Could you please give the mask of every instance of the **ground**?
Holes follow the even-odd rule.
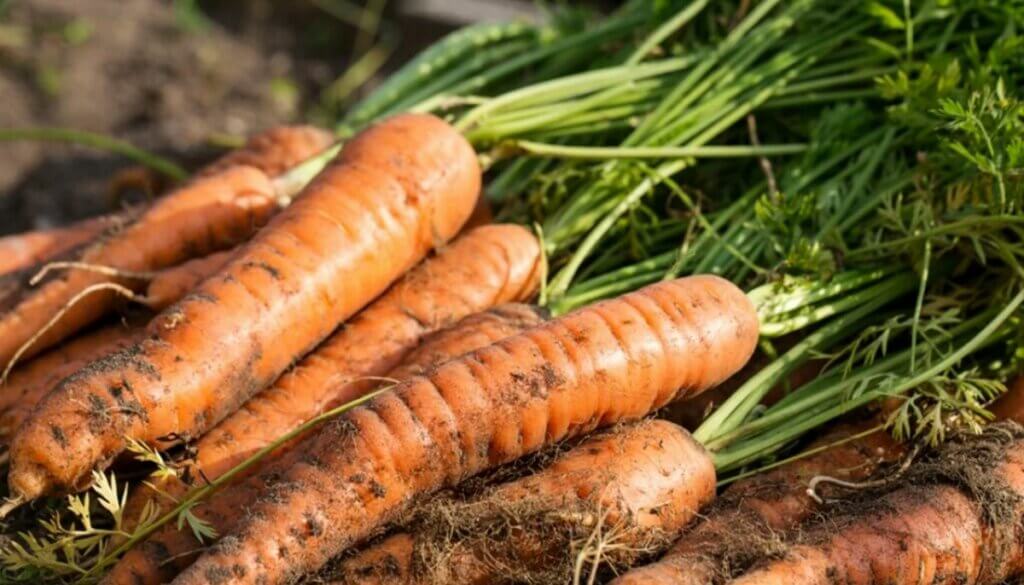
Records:
[[[200,11],[193,0],[33,0],[19,2],[0,0],[0,128],[39,126],[71,127],[112,135],[168,157],[188,167],[197,164],[246,135],[279,122],[314,119],[324,124],[331,118],[321,99],[321,91],[343,72],[352,51],[354,29],[322,9],[330,0],[275,2],[268,0],[203,2]],[[112,209],[124,204],[110,194],[109,183],[113,173],[130,165],[125,159],[78,147],[38,142],[0,142],[0,234],[48,226]],[[445,31],[439,26],[402,27],[406,37],[390,62],[399,64],[408,54]]]

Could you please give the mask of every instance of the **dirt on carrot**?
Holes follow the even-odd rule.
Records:
[[[959,436],[942,447],[939,452],[917,461],[900,481],[879,489],[864,489],[831,508],[828,516],[800,528],[799,538],[774,560],[769,559],[733,582],[744,585],[841,582],[856,585],[918,583],[996,585],[1024,570],[1024,541],[1019,520],[1024,512],[1024,429],[1014,421],[993,424],[980,436]]]
[[[441,497],[421,504],[401,534],[393,535],[341,562],[331,578],[338,583],[365,585],[372,583],[453,583],[474,584],[497,583],[567,583],[579,578],[621,570],[660,546],[696,514],[698,508],[714,497],[714,472],[707,457],[694,456],[704,450],[682,428],[666,421],[649,420],[633,425],[625,425],[593,436],[555,455],[547,467],[515,481],[496,485],[470,498]]]
[[[504,302],[530,299],[539,287],[540,247],[535,237],[527,229],[511,225],[493,225],[469,231],[434,257],[423,262],[270,387],[254,397],[192,445],[196,455],[188,477],[214,479],[260,449],[327,409],[355,399],[383,383],[380,377],[403,379],[435,364],[508,335],[539,320],[536,310],[524,305],[501,305],[505,308],[473,315]],[[126,518],[134,518],[152,498],[160,508],[189,491],[189,484],[171,477],[158,483],[159,498],[144,487],[130,497]]]
[[[305,459],[289,467],[262,500],[252,508],[251,515],[176,579],[174,583],[282,583],[323,566],[330,558],[369,537],[408,508],[413,500],[566,438],[620,422],[639,419],[675,399],[704,391],[736,373],[752,354],[757,338],[757,315],[748,298],[735,285],[717,277],[701,276],[663,282],[616,299],[587,307],[444,364],[426,376],[414,378],[328,424],[308,443]]]
[[[476,204],[481,178],[475,154],[464,138],[441,120],[426,115],[404,115],[382,122],[355,137],[301,195],[233,256],[229,264],[181,301],[161,314],[149,325],[147,338],[137,346],[97,363],[65,382],[43,400],[12,442],[10,484],[17,497],[27,500],[49,493],[80,489],[93,469],[104,467],[124,449],[128,437],[153,444],[170,435],[187,438],[202,434],[266,386],[427,254],[456,234]],[[249,166],[237,167],[194,184],[240,173],[267,182],[266,176]],[[56,424],[70,441],[58,441],[52,430]]]
[[[113,219],[102,217],[83,221],[65,227],[42,230],[0,237],[0,275],[16,272],[58,257],[65,253],[98,237],[109,229]]]
[[[145,286],[145,280],[131,276],[172,266],[194,257],[231,247],[245,240],[276,211],[277,201],[269,172],[295,160],[302,160],[320,151],[329,139],[320,131],[282,128],[254,138],[248,146],[226,156],[225,160],[244,159],[251,164],[212,165],[220,169],[216,173],[203,174],[142,210],[130,212],[118,223],[124,226],[96,239],[69,258],[83,267],[54,269],[47,277],[8,296],[0,316],[0,367],[6,367],[14,361],[31,357],[94,322],[110,311],[119,296],[103,285],[108,282],[138,292]],[[113,270],[129,276],[123,277],[87,269],[88,265]],[[67,308],[54,323],[54,314]]]

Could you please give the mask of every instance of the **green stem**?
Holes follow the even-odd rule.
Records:
[[[679,11],[671,18],[664,22],[661,26],[648,36],[626,61],[626,65],[634,65],[640,63],[644,59],[667,38],[690,22],[696,15],[706,7],[708,0],[696,0],[683,10]]]
[[[831,421],[838,417],[862,407],[882,397],[900,395],[916,387],[947,370],[992,341],[1002,326],[1024,301],[1024,291],[1021,291],[1006,305],[1000,313],[969,341],[928,369],[916,375],[906,377],[886,387],[869,392],[841,403],[825,411],[803,419],[791,420],[759,437],[726,452],[719,451],[713,455],[716,469],[724,471],[735,468],[770,453],[807,432]]]
[[[871,294],[861,293],[857,295],[864,301],[859,308],[837,317],[807,336],[779,358],[753,376],[718,408],[694,433],[695,439],[705,444],[741,425],[765,395],[798,366],[814,351],[821,350],[854,332],[880,308],[912,288],[916,280],[909,275],[897,275],[887,280],[884,288],[871,287]]]
[[[134,146],[128,142],[104,135],[91,132],[66,128],[50,127],[38,127],[34,128],[0,128],[0,141],[44,141],[76,144],[116,154],[134,161],[178,181],[187,180],[189,173],[172,161]]]
[[[551,144],[524,140],[515,140],[505,144],[511,153],[522,153],[537,156],[583,160],[651,159],[673,159],[677,158],[698,159],[760,157],[765,157],[798,154],[807,151],[807,144],[782,144],[753,146],[749,145],[728,145],[665,147],[596,147]]]

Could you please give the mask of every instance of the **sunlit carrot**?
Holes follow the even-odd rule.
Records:
[[[276,215],[268,226],[236,251],[227,266],[149,324],[147,338],[137,346],[104,359],[83,376],[70,377],[43,400],[12,440],[10,486],[17,499],[29,500],[45,494],[79,488],[95,468],[105,466],[124,449],[129,438],[155,444],[168,435],[191,437],[201,435],[267,385],[437,246],[455,235],[469,216],[479,195],[481,175],[474,151],[461,135],[436,117],[406,114],[383,122],[355,137],[286,210]],[[249,167],[236,167],[209,178],[215,182],[234,173],[266,182],[266,176]]]
[[[500,310],[471,315],[425,339],[415,355],[410,355],[403,365],[390,372],[389,377],[399,376],[404,372],[432,367],[449,359],[521,331],[539,322],[541,316],[527,305],[502,305]],[[156,584],[166,582],[191,563],[202,548],[191,532],[168,526],[125,555],[104,580],[107,585],[124,583],[133,585]],[[230,487],[195,507],[191,513],[207,522],[219,533],[230,530],[243,516],[265,490],[265,478],[253,477]],[[156,495],[149,490],[135,494],[129,500],[125,513],[134,519],[138,517],[147,504],[166,507],[168,497],[180,497],[186,493],[186,486],[180,481],[165,480],[156,485],[160,493]],[[292,451],[293,443],[275,453],[276,458],[261,465],[265,476],[272,476],[287,468],[289,464],[306,455],[301,448]],[[455,310],[450,303],[437,303],[443,297],[439,296],[427,303],[415,302],[406,306],[418,312],[430,305]],[[445,270],[420,270],[420,275],[435,273],[437,278],[419,284],[432,284],[439,288],[445,286]],[[220,432],[219,436],[227,445],[207,443],[208,447],[222,453],[231,448],[231,438]],[[238,432],[259,432],[258,427],[238,427]],[[458,305],[466,304],[449,295],[449,300]],[[377,303],[362,314],[375,313]],[[513,272],[522,276],[527,274],[513,267]],[[302,376],[296,380],[311,381],[309,376]],[[424,291],[420,286],[405,292]],[[369,323],[374,321],[357,319],[353,322]],[[493,276],[504,270],[490,270]],[[352,388],[343,390],[353,397]],[[358,384],[362,388],[371,388],[375,386]],[[240,420],[251,421],[254,417],[250,416]],[[410,284],[420,279],[406,279]],[[500,261],[493,267],[497,268],[504,263]],[[393,342],[381,342],[385,347]],[[512,244],[514,239],[502,241]],[[455,249],[456,243],[446,251]],[[409,301],[416,301],[410,294]],[[495,231],[495,226],[486,230]],[[435,297],[429,294],[425,298]]]
[[[516,481],[501,484],[468,501],[441,502],[442,510],[431,511],[438,503],[425,502],[421,519],[413,523],[414,532],[396,534],[340,563],[335,577],[338,585],[447,583],[470,585],[484,585],[514,576],[522,582],[571,582],[577,557],[602,550],[598,565],[627,566],[646,550],[683,528],[715,494],[715,471],[702,449],[684,429],[666,421],[648,420],[591,437],[560,455],[546,468]],[[591,570],[592,559],[587,559],[586,573]]]
[[[220,582],[280,584],[319,567],[332,556],[361,541],[408,506],[413,499],[539,449],[546,444],[618,422],[637,419],[673,400],[706,390],[734,374],[749,359],[758,338],[758,318],[750,301],[735,285],[717,277],[700,276],[659,283],[633,293],[580,310],[444,364],[423,377],[415,378],[338,418],[304,446],[307,457],[291,466],[245,520],[174,581],[180,584]]]

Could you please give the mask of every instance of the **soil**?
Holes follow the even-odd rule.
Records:
[[[114,136],[169,158],[190,169],[245,136],[276,123],[309,119],[319,108],[319,92],[342,73],[350,55],[354,29],[324,12],[314,1],[275,2],[271,0],[204,1],[198,11],[194,0],[0,0],[0,127],[56,126],[82,129]],[[133,164],[119,157],[71,145],[33,142],[0,142],[0,234],[51,226],[108,211],[124,203],[110,193],[111,176]],[[415,37],[405,39],[393,63],[444,32],[445,27],[417,27]]]

